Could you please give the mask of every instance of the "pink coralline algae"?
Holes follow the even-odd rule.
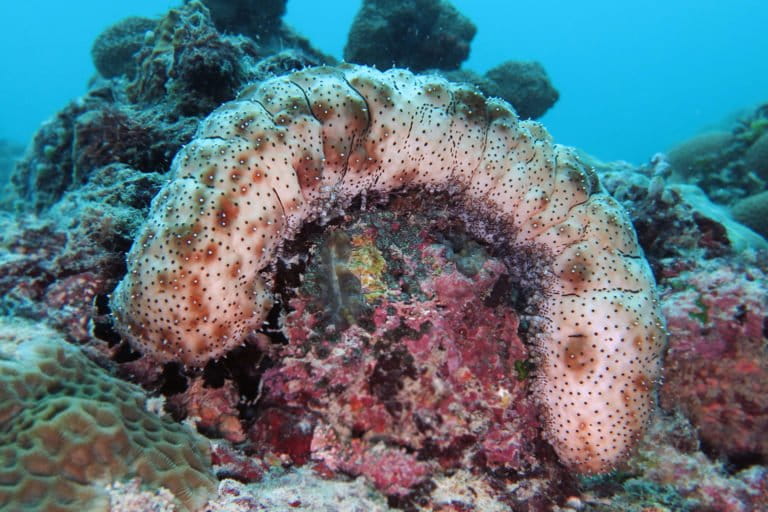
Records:
[[[763,460],[768,459],[768,437],[764,434],[768,428],[768,362],[765,357],[768,322],[768,297],[765,290],[766,274],[758,268],[734,259],[706,261],[667,279],[667,289],[663,300],[670,333],[670,347],[666,358],[665,383],[661,391],[662,406],[669,409],[679,406],[696,427],[707,451],[730,457]]]
[[[300,464],[311,460],[321,469],[365,476],[387,495],[404,495],[436,472],[454,468],[529,473],[538,467],[537,452],[541,443],[537,408],[530,397],[526,377],[529,353],[518,335],[520,318],[499,290],[507,271],[504,263],[477,246],[457,253],[427,229],[412,224],[425,219],[419,215],[405,218],[366,214],[367,222],[355,223],[343,233],[332,229],[318,251],[321,263],[309,264],[304,282],[291,299],[284,329],[288,343],[279,350],[279,364],[263,374],[262,412],[251,430],[251,439],[278,455]],[[332,289],[335,282],[339,300],[318,291]]]
[[[220,387],[206,387],[202,378],[195,378],[184,393],[174,395],[171,399],[172,404],[182,410],[195,421],[196,425],[199,430],[228,440],[235,443],[245,441],[245,436],[239,417],[239,411],[234,407],[240,400],[232,381],[227,381]]]

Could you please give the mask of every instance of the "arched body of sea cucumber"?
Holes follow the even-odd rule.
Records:
[[[386,193],[416,188],[428,191],[451,191],[470,207],[484,209],[509,233],[510,246],[537,246],[551,263],[550,278],[542,282],[542,331],[537,340],[538,363],[535,391],[542,405],[546,434],[564,464],[580,472],[604,472],[623,459],[642,433],[650,415],[665,336],[652,276],[623,208],[603,192],[594,173],[580,163],[573,150],[554,144],[539,123],[519,120],[511,107],[501,100],[488,99],[467,86],[451,84],[435,76],[416,76],[404,70],[379,71],[345,64],[336,68],[311,68],[263,82],[213,112],[201,125],[195,138],[174,159],[169,182],[154,199],[147,223],[128,255],[128,273],[114,293],[112,304],[120,333],[136,347],[162,361],[174,360],[198,366],[237,346],[263,322],[272,302],[262,271],[271,265],[281,242],[330,206],[368,192]]]

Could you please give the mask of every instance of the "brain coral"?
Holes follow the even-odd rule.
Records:
[[[336,68],[314,68],[266,81],[243,92],[239,98],[215,110],[200,127],[196,138],[175,157],[169,182],[153,201],[150,217],[128,255],[128,273],[112,297],[119,330],[131,343],[158,359],[199,365],[245,342],[249,333],[261,326],[271,306],[268,271],[282,243],[308,221],[327,216],[332,206],[345,205],[356,197],[410,190],[453,193],[471,213],[483,218],[507,251],[527,251],[547,270],[534,297],[539,315],[537,393],[546,421],[546,434],[563,462],[582,472],[606,471],[624,457],[642,432],[650,413],[665,335],[652,277],[632,227],[621,207],[602,190],[594,172],[580,163],[573,150],[554,144],[541,124],[520,121],[508,104],[436,77],[420,77],[399,69],[382,73],[369,68],[347,65]]]
[[[60,340],[55,333],[39,326],[27,326],[0,320],[0,510],[60,512],[109,510],[109,501],[104,486],[114,481],[138,477],[147,485],[165,487],[172,491],[186,510],[196,510],[206,502],[208,494],[216,488],[208,459],[207,444],[181,425],[147,411],[144,396],[137,387],[112,377],[91,362],[76,348]]]

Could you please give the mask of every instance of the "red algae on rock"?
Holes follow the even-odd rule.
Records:
[[[288,297],[289,312],[283,325],[287,344],[278,349],[278,364],[264,373],[261,400],[263,410],[250,431],[251,439],[268,445],[267,449],[300,464],[309,459],[330,470],[365,476],[388,495],[405,495],[437,472],[458,468],[472,471],[529,474],[539,468],[542,443],[538,411],[529,395],[529,382],[515,371],[531,356],[519,335],[521,319],[514,309],[515,290],[504,280],[509,276],[503,258],[491,255],[491,249],[472,241],[457,223],[442,220],[439,213],[411,213],[408,205],[387,207],[393,211],[365,213],[344,223],[343,231],[333,226],[319,239],[315,257],[308,262],[301,285]],[[269,434],[277,429],[282,435]]]

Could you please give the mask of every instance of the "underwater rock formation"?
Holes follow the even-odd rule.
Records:
[[[207,9],[200,2],[192,1],[180,8],[170,10],[157,24],[150,37],[142,37],[142,45],[125,64],[132,67],[126,71],[128,76],[96,81],[84,96],[72,102],[38,130],[30,148],[11,176],[17,210],[41,212],[56,203],[67,191],[82,186],[99,167],[116,163],[124,164],[147,173],[163,173],[180,147],[190,140],[199,121],[222,103],[234,98],[238,90],[247,83],[291,70],[328,62],[307,44],[297,48],[288,41],[281,43],[282,51],[276,54],[245,37],[220,34],[214,26]],[[94,57],[111,50],[106,46],[95,52]],[[111,40],[109,28],[103,38]],[[269,57],[259,62],[259,56]]]
[[[540,117],[557,101],[559,94],[552,85],[543,67],[537,62],[505,61],[480,76],[469,70],[458,68],[468,56],[471,41],[475,34],[475,27],[449,3],[443,0],[410,0],[402,3],[389,0],[365,0],[353,23],[344,52],[345,61],[376,67],[381,70],[400,67],[416,72],[436,72],[453,81],[470,83],[476,86],[488,97],[499,97],[512,104],[522,119],[535,119]]]
[[[171,180],[155,198],[149,220],[128,256],[128,274],[115,291],[112,302],[122,336],[158,360],[200,365],[246,342],[248,334],[262,324],[272,305],[269,289],[260,271],[272,264],[279,247],[309,221],[323,217],[360,196],[415,190],[451,192],[471,215],[486,221],[486,238],[519,256],[517,282],[526,282],[531,304],[540,311],[538,398],[544,406],[546,433],[563,461],[581,472],[605,471],[627,456],[649,417],[665,336],[655,297],[653,280],[625,213],[601,189],[594,174],[580,164],[571,150],[553,144],[540,124],[520,121],[508,105],[435,77],[417,77],[400,69],[383,74],[367,68],[348,66],[337,68],[319,68],[264,82],[217,110],[201,125],[196,139],[174,158]]]
[[[431,69],[456,70],[469,55],[471,41],[476,33],[476,27],[452,5],[444,0],[364,0],[353,22],[344,51],[344,59],[348,62],[373,66],[383,70],[395,67],[407,68],[415,72]]]
[[[263,59],[291,49],[301,55],[302,60],[313,62],[317,65],[323,63],[337,63],[336,59],[313,48],[310,42],[282,21],[287,0],[204,0],[203,3],[208,7],[212,19],[216,27],[221,33],[242,35],[251,40],[258,50],[258,56]],[[306,66],[306,63],[292,68],[288,67],[282,69],[281,74],[293,69],[299,69]],[[191,4],[196,2],[187,0]]]
[[[159,23],[137,55],[139,66],[136,76],[127,89],[130,99],[137,104],[152,104],[168,98],[175,103],[173,110],[185,116],[204,115],[223,102],[233,98],[246,79],[244,57],[256,54],[255,45],[248,39],[222,37],[217,31],[206,8],[198,2],[191,2],[183,8],[170,11]]]

